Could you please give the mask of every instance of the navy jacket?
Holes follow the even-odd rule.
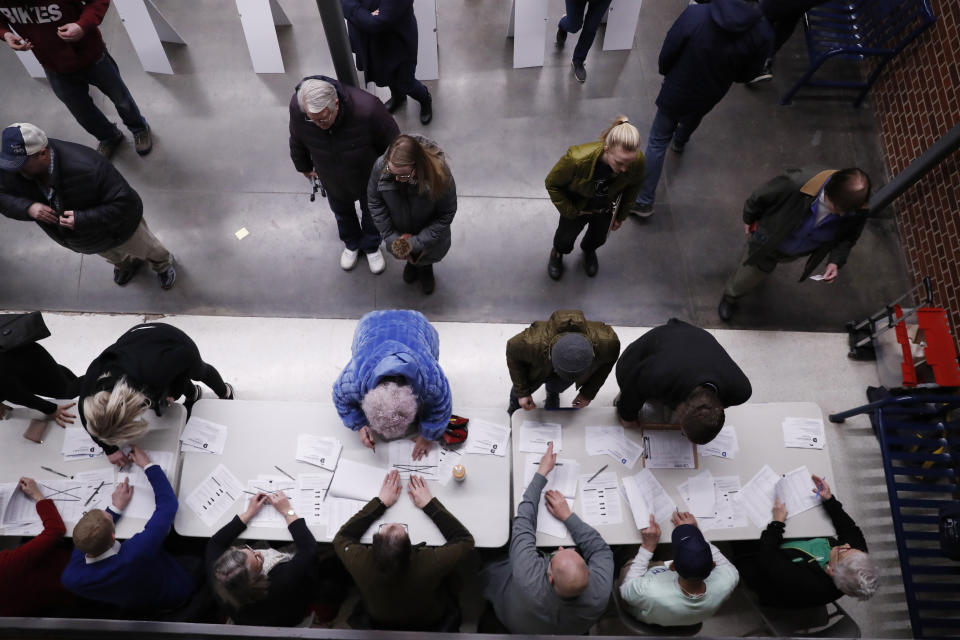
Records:
[[[763,17],[757,5],[743,0],[713,0],[707,4],[697,4],[688,6],[670,28],[663,44],[659,58],[659,71],[665,78],[656,102],[657,106],[670,116],[704,115],[718,103],[729,89],[732,83],[749,81],[761,71],[764,61],[772,49],[774,35],[772,29]]]
[[[290,102],[289,142],[291,158],[298,172],[306,172],[315,169],[323,186],[334,199],[346,201],[356,201],[365,197],[369,175],[374,164],[399,134],[398,125],[377,97],[361,89],[341,85],[338,81],[320,75],[307,78],[326,81],[335,87],[339,102],[339,112],[332,126],[325,130],[307,120],[299,105],[296,90]]]
[[[388,86],[415,69],[418,50],[418,31],[412,0],[340,0],[348,26],[351,47],[357,58],[357,68],[365,73],[365,80],[381,86]],[[379,10],[379,15],[372,15],[373,10]]]

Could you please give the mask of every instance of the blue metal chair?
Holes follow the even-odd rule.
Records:
[[[810,63],[806,72],[781,99],[780,105],[789,105],[802,86],[824,87],[835,89],[859,89],[853,105],[859,107],[887,63],[934,23],[936,19],[927,0],[831,0],[806,13],[804,22],[806,42]],[[864,68],[865,80],[813,80],[812,76],[827,60],[836,59],[866,62],[867,58],[873,58],[873,64]]]

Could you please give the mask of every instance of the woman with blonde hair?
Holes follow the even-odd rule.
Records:
[[[443,152],[435,142],[419,135],[400,135],[375,163],[369,180],[367,197],[369,210],[389,252],[397,259],[404,261],[403,282],[411,283],[419,279],[423,294],[430,295],[435,287],[433,265],[445,256],[451,245],[450,225],[457,210],[456,186]]]
[[[618,116],[597,141],[570,147],[546,177],[545,184],[551,200],[561,215],[548,262],[548,275],[555,280],[560,280],[564,270],[562,258],[573,250],[574,242],[585,226],[587,230],[580,245],[584,255],[584,267],[588,277],[595,277],[599,267],[596,250],[605,243],[608,231],[619,229],[640,189],[644,173],[644,157],[640,149],[640,134],[625,116]]]
[[[233,387],[224,382],[216,369],[202,360],[196,344],[181,330],[163,323],[146,323],[132,327],[91,363],[81,385],[78,403],[81,422],[96,443],[100,445],[112,463],[125,467],[130,461],[120,447],[135,441],[147,431],[147,423],[142,414],[151,407],[159,417],[167,405],[184,395],[188,418],[193,405],[202,395],[201,388],[192,382],[197,379],[212,389],[220,399],[234,399]]]

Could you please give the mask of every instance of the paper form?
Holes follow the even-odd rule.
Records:
[[[65,461],[72,460],[85,459],[102,456],[103,452],[102,448],[93,441],[86,430],[82,427],[67,427],[64,431],[64,439],[61,451]]]
[[[714,517],[715,513],[716,494],[715,483],[712,475],[709,471],[705,471],[688,479],[689,502],[688,503],[690,511],[696,518],[705,518]]]
[[[775,473],[768,465],[764,465],[747,484],[743,486],[738,494],[736,502],[739,507],[756,527],[763,529],[772,519],[772,510],[775,500],[776,486],[780,479],[779,474]]]
[[[452,478],[452,471],[454,466],[458,464],[462,464],[464,453],[464,448],[454,449],[441,445],[438,454],[439,458],[438,475],[438,481],[441,486],[446,486]]]
[[[468,436],[462,448],[463,453],[468,454],[496,455],[501,457],[507,455],[510,428],[476,419],[471,419],[468,426]]]
[[[206,526],[212,530],[223,515],[230,511],[238,498],[242,495],[243,485],[224,465],[220,464],[186,497],[186,505],[195,513]]]
[[[224,449],[228,431],[224,425],[196,417],[192,417],[187,423],[180,438],[182,452],[199,452],[213,454],[222,454]]]
[[[738,438],[734,426],[726,424],[711,442],[703,445],[698,445],[698,453],[702,456],[712,456],[731,459],[734,458],[739,450]]]
[[[436,444],[431,444],[428,454],[419,460],[413,460],[412,454],[416,445],[413,440],[401,439],[387,443],[390,467],[398,471],[402,480],[407,480],[412,475],[421,475],[427,480],[438,480],[438,475],[440,446]]]
[[[559,491],[568,498],[575,498],[579,473],[579,463],[573,459],[557,458],[556,466],[547,474],[547,482],[543,491],[555,490]],[[537,471],[542,456],[535,454],[528,454],[525,459],[524,470],[524,487],[529,485]]]
[[[713,476],[716,493],[714,512],[711,517],[703,517],[697,516],[699,526],[703,531],[730,528],[745,527],[749,524],[746,516],[737,508],[734,502],[740,490],[740,483],[739,476]],[[685,482],[677,487],[681,496],[688,505],[690,505],[689,482]]]
[[[640,487],[632,477],[623,478],[623,490],[627,503],[630,508],[635,524],[639,530],[650,526],[650,519],[651,513]]]
[[[152,496],[153,492],[152,486],[143,469],[138,465],[132,463],[117,473],[117,483],[123,483],[125,479],[129,478],[129,485],[144,489]],[[173,465],[174,457],[174,453],[163,451],[150,450],[146,451],[151,463],[157,464],[168,477]]]
[[[342,443],[338,438],[317,436],[312,434],[300,434],[297,439],[296,460],[308,463],[331,471],[335,470],[342,450]]]
[[[306,474],[299,474],[295,497],[292,501],[297,514],[305,518],[308,524],[321,524],[326,525],[327,519],[327,513],[324,503],[326,493],[333,476],[333,472],[328,471]]]
[[[619,426],[587,426],[585,430],[585,447],[590,455],[608,455],[625,468],[632,469],[638,459],[642,456],[643,450],[642,446],[626,437],[623,427]]]
[[[783,476],[776,485],[776,497],[780,498],[786,505],[788,518],[820,505],[820,497],[816,495],[816,486],[813,482],[807,466],[801,466]]]
[[[368,501],[374,497],[378,496],[388,469],[357,462],[346,458],[342,458],[339,462],[327,495],[340,498]]]
[[[519,450],[523,452],[538,453],[542,454],[546,452],[549,442],[553,442],[553,449],[554,453],[562,451],[562,430],[560,424],[552,423],[542,423],[530,421],[523,421],[520,430],[520,437]]]
[[[616,472],[609,471],[598,474],[591,482],[591,474],[582,475],[580,481],[582,514],[580,514],[584,521],[591,525],[618,524],[622,522],[622,513],[618,491],[619,483]]]
[[[635,475],[623,478],[622,482],[626,488],[631,482],[644,498],[648,509],[654,516],[658,523],[667,520],[676,509],[676,505],[653,474],[649,469],[644,469]],[[649,526],[649,518],[639,527],[642,528]],[[631,489],[627,489],[628,499],[632,501]]]
[[[651,468],[681,468],[690,469],[695,468],[696,462],[694,452],[694,446],[680,430],[665,430],[651,429],[643,431],[643,439],[647,457],[644,467]]]
[[[809,418],[787,417],[782,424],[785,447],[792,448],[823,449],[825,442],[825,437],[823,421],[819,418]]]
[[[269,494],[283,491],[291,502],[291,507],[297,496],[296,488],[297,483],[283,475],[267,474],[261,474],[256,479],[248,480],[246,490],[250,494],[244,494],[247,499],[245,504],[247,508],[257,493],[261,492]],[[265,527],[282,528],[286,527],[285,517],[267,501],[247,523],[247,527]]]
[[[546,506],[546,491],[541,493],[538,506],[537,523],[537,531],[558,538],[563,538],[567,536],[567,529],[565,524],[560,520],[554,517],[548,510]],[[573,512],[574,502],[573,498],[564,497],[569,507]]]
[[[325,502],[328,510],[327,535],[331,539],[335,537],[344,524],[360,511],[370,500],[358,500],[328,497]],[[371,525],[360,539],[364,543],[372,543],[373,535],[378,532],[379,526],[385,522],[386,513]]]

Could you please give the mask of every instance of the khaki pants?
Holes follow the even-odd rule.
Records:
[[[145,219],[141,218],[139,225],[131,237],[125,243],[98,254],[116,267],[122,269],[128,268],[135,259],[144,260],[150,263],[151,268],[158,273],[162,273],[168,270],[173,262],[173,257],[148,227]]]
[[[758,286],[769,274],[752,265],[744,265],[751,251],[748,244],[739,260],[737,269],[727,280],[724,291],[724,296],[732,298],[738,298],[748,293]],[[778,259],[777,264],[791,262],[805,256],[782,256]]]

